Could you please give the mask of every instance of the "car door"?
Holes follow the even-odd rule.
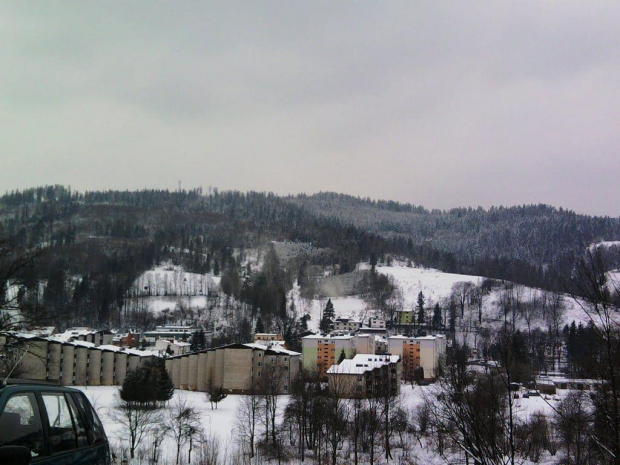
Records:
[[[43,391],[39,393],[44,413],[43,417],[44,427],[47,431],[47,439],[49,455],[33,460],[33,464],[50,465],[109,465],[109,454],[107,442],[104,434],[104,441],[97,443],[89,432],[89,428],[94,428],[93,423],[76,400],[80,398],[67,392],[55,391]]]
[[[25,391],[21,391],[11,394],[8,398],[4,406],[0,405],[2,412],[0,416],[0,446],[20,446],[25,447],[30,451],[33,462],[42,457],[47,453],[43,425],[40,413],[39,404],[34,393]]]

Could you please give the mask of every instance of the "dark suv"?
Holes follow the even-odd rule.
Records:
[[[76,389],[41,383],[9,381],[0,385],[0,464],[23,465],[29,464],[80,465],[109,465],[111,461],[108,441],[101,423],[96,413],[83,393]]]

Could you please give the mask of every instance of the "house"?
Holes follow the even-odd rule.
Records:
[[[369,321],[369,327],[373,329],[386,329],[386,320],[383,318],[375,317],[371,317]]]
[[[414,323],[414,314],[413,310],[397,310],[396,313],[396,323],[399,325],[410,325]]]
[[[333,330],[337,332],[339,331],[344,332],[354,332],[360,329],[363,322],[354,320],[347,318],[338,318],[333,321]]]
[[[136,332],[129,331],[128,333],[118,334],[115,335],[112,341],[112,344],[121,347],[127,347],[136,348],[140,346],[140,333]]]
[[[161,354],[182,355],[190,352],[191,343],[181,341],[173,340],[160,339],[155,342],[154,350]]]
[[[400,390],[401,365],[399,356],[388,355],[359,354],[351,359],[343,360],[340,364],[331,366],[326,373],[330,388],[340,396],[348,398],[360,398],[394,396],[399,394]]]
[[[174,339],[186,342],[188,342],[193,333],[199,330],[199,328],[188,326],[157,326],[154,331],[148,331],[144,333],[144,338],[149,345],[154,345],[157,340],[162,339]]]
[[[254,342],[260,343],[275,342],[279,342],[284,343],[284,339],[282,335],[281,334],[271,333],[255,333],[254,336]]]

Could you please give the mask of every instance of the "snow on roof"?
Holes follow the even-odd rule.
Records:
[[[416,337],[412,336],[396,335],[389,336],[390,341],[391,340],[397,340],[401,339],[402,340],[435,340],[438,338],[445,338],[445,335],[434,335],[420,336]]]
[[[37,338],[42,339],[42,337],[36,334],[26,333],[17,333],[16,336],[17,337],[25,339],[32,339]]]
[[[95,343],[84,341],[68,341],[69,343],[73,345],[78,346],[89,348],[94,348],[96,349],[100,347],[95,344]]]
[[[333,336],[329,336],[316,334],[314,335],[305,336],[305,337],[301,339],[342,339],[346,340],[347,339],[352,339],[356,337],[354,336],[349,335]]]
[[[99,349],[109,351],[120,352],[124,350],[121,347],[113,345],[101,345],[96,347]]]
[[[384,355],[362,354],[358,354],[352,359],[345,359],[338,365],[333,365],[327,370],[327,374],[362,374],[368,371],[388,365],[391,363],[397,363],[401,357],[394,355]]]
[[[129,355],[135,355],[144,357],[149,356],[159,356],[159,355],[158,351],[150,351],[144,350],[144,351],[136,349],[124,349],[125,352]]]
[[[243,344],[244,346],[255,349],[267,351],[270,351],[293,356],[300,355],[300,353],[293,351],[291,351],[283,347],[279,344],[274,344],[266,345],[255,343],[246,343],[248,344]]]

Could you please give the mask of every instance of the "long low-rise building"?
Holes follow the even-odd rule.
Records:
[[[187,390],[208,392],[213,389],[222,389],[225,393],[238,394],[245,394],[258,391],[266,388],[272,389],[281,394],[286,394],[290,392],[292,382],[299,373],[301,363],[300,359],[301,353],[288,350],[276,343],[267,345],[256,343],[247,344],[233,344],[166,359],[165,366],[173,381],[175,388]]]
[[[15,345],[15,349],[22,353],[16,361],[12,376],[30,380],[45,381],[57,384],[69,386],[73,385],[78,386],[121,385],[128,371],[139,367],[157,355],[153,352],[130,349],[125,349],[112,345],[97,345],[91,342],[83,341],[67,341],[62,338],[48,337],[49,338],[26,334],[2,334],[0,338],[0,345],[9,343]]]

